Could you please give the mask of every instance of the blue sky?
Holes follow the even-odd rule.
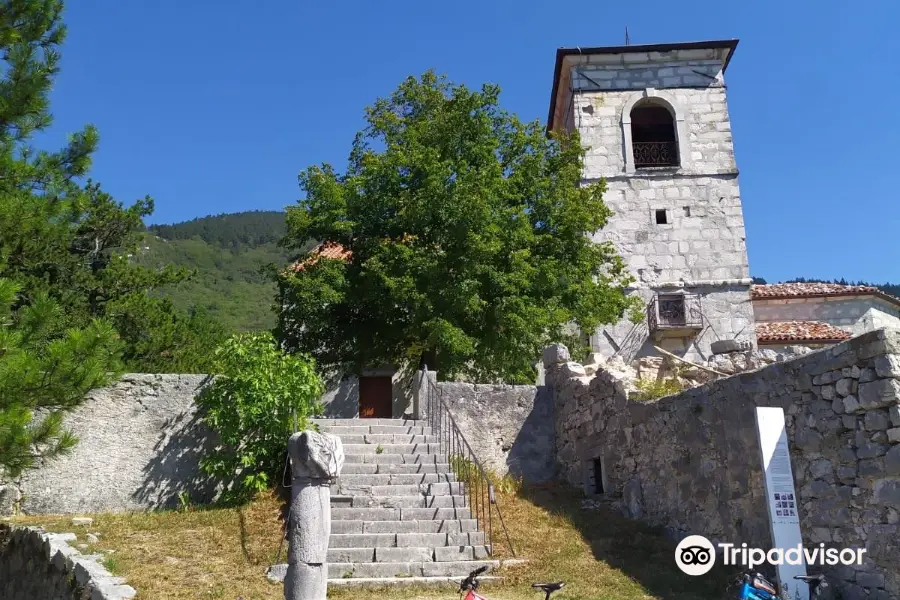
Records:
[[[391,92],[404,77],[432,68],[468,85],[499,83],[504,107],[527,120],[546,120],[555,49],[561,46],[621,45],[627,23],[633,44],[735,38],[742,40],[726,76],[747,231],[751,273],[774,281],[797,276],[900,281],[900,195],[895,184],[900,173],[900,121],[895,103],[900,96],[900,69],[894,43],[900,10],[897,0],[762,0],[730,2],[644,0],[640,3],[500,1],[379,1],[329,2],[205,0],[69,0],[67,11],[69,34],[53,99],[55,126],[39,143],[53,149],[89,121],[100,128],[101,141],[92,176],[126,204],[148,193],[157,201],[152,222],[173,222],[204,215],[251,209],[280,209],[299,198],[296,174],[311,163],[330,162],[342,168],[366,105]]]

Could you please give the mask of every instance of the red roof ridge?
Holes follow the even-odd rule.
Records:
[[[900,306],[900,299],[885,292],[874,286],[837,284],[833,283],[799,282],[792,283],[758,284],[751,286],[751,297],[755,299],[774,299],[852,296],[872,295]]]
[[[758,322],[756,326],[757,342],[793,341],[821,342],[835,342],[850,339],[852,334],[844,330],[820,321],[784,321],[780,322]]]
[[[306,266],[314,264],[321,258],[341,260],[349,260],[352,256],[352,251],[346,248],[340,243],[332,241],[324,241],[309,251],[307,256],[295,262],[288,267],[288,271],[298,272],[302,271]]]

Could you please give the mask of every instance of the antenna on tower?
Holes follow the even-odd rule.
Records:
[[[625,31],[625,45],[627,46],[631,44],[630,37],[628,27],[626,24]]]

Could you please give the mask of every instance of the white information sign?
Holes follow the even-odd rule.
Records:
[[[802,545],[802,540],[798,512],[798,497],[795,490],[785,425],[785,418],[783,409],[779,407],[756,407],[757,426],[763,465],[768,509],[773,546],[784,551]],[[808,584],[793,578],[798,575],[807,575],[805,563],[791,565],[783,561],[781,565],[777,566],[778,578],[788,593],[788,597],[797,600],[809,600]]]

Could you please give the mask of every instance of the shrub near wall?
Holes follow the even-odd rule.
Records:
[[[548,365],[548,380],[554,388],[558,464],[568,482],[594,490],[599,472],[605,492],[620,495],[632,516],[671,528],[680,534],[693,533],[722,541],[771,546],[755,420],[756,406],[779,406],[785,409],[792,464],[797,486],[804,544],[834,547],[866,547],[868,560],[858,567],[826,567],[825,574],[836,582],[847,598],[887,599],[900,597],[900,417],[900,331],[880,330],[796,359],[718,381],[652,402],[629,401],[623,383],[604,371],[593,378],[581,377],[565,364]]]

